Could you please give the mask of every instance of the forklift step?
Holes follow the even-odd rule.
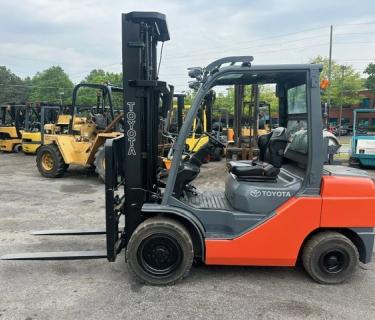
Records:
[[[79,230],[81,229],[72,229],[52,230],[48,230],[34,231],[30,234],[35,235],[97,235],[106,234],[106,233],[105,229],[101,228],[102,229]]]
[[[0,260],[72,260],[95,259],[102,259],[107,258],[107,252],[104,250],[100,251],[77,251],[55,252],[43,252],[27,253],[7,254],[0,257]]]
[[[97,235],[106,234],[106,230],[103,228],[101,229],[91,229],[87,230],[75,229],[71,229],[51,230],[32,231],[31,235],[45,235],[49,236],[50,235],[54,235],[59,236],[59,235],[63,236],[65,235],[69,236],[80,235]],[[119,228],[119,233],[123,233],[123,228]]]

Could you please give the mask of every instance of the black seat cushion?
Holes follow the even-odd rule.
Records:
[[[280,171],[280,167],[282,166],[283,156],[284,151],[287,144],[286,131],[284,127],[279,127],[268,134],[260,136],[258,139],[258,144],[260,151],[260,155],[259,160],[231,161],[228,164],[229,173],[230,171],[240,180],[254,181],[271,180],[275,181]]]
[[[273,165],[266,162],[238,161],[230,161],[228,165],[229,171],[236,175],[238,178],[245,177],[254,177],[256,176],[260,178],[263,177],[277,177],[278,173],[279,173],[279,169],[274,167]]]

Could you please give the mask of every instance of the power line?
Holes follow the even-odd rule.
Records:
[[[349,23],[340,25],[336,25],[337,27],[348,26],[364,25],[375,25],[375,20],[374,22],[370,22],[356,23]]]
[[[251,39],[246,42],[257,42],[267,40],[265,39],[279,38],[287,36],[294,35],[306,32],[322,29],[327,27],[318,27],[320,28],[315,28],[281,35],[275,35],[267,37]],[[212,49],[219,48],[223,49],[223,46],[219,46],[217,47],[210,47],[210,50],[204,50],[190,51],[189,54],[177,57],[175,58],[179,60],[182,58],[196,56],[200,56],[203,54],[212,53],[216,53],[216,51],[212,51]],[[243,47],[244,46],[236,46],[235,48],[236,50],[243,49],[250,49],[255,48],[261,46],[265,46],[269,45],[273,46],[278,44],[273,42],[274,43],[261,44]],[[296,39],[289,40],[288,42],[294,42],[303,41],[307,39],[320,38],[328,35],[322,34],[324,35],[318,35]],[[353,35],[360,34],[358,33],[346,32],[342,32],[337,35],[341,36],[354,34]],[[371,34],[375,33],[375,32],[365,32],[364,34]],[[173,59],[172,57],[168,60]],[[281,40],[284,41],[286,40]]]
[[[261,47],[264,48],[271,46],[275,46],[280,45],[284,46],[290,43],[296,43],[310,39],[321,38],[325,36],[324,34],[320,35],[315,35],[303,38],[293,39],[287,41],[279,39],[284,43],[268,43],[249,46],[232,48],[229,50],[242,50]],[[322,26],[320,27],[305,29],[300,31],[281,34],[273,35],[266,37],[251,39],[247,41],[251,42],[259,42],[269,40],[267,39],[283,38],[309,32],[323,29],[328,26]],[[254,53],[270,53],[283,51],[288,50],[302,50],[305,48],[307,48],[316,46],[319,47],[327,44],[325,43],[317,43],[306,46],[298,47],[292,47],[259,51],[255,51]],[[361,33],[353,32],[342,32],[335,35],[335,36],[356,35],[361,34],[359,35],[371,34],[375,33],[375,32],[365,32]],[[172,57],[168,60],[172,61],[180,61],[186,57],[194,57],[194,51],[190,51],[188,55],[176,57]],[[32,58],[12,57],[12,58],[35,61],[41,61],[45,62],[58,63],[55,61],[41,60]],[[99,67],[95,67],[92,69],[103,69],[114,66],[118,66],[123,63],[113,63]],[[365,22],[367,23],[362,23],[338,25],[340,27],[346,26],[375,24],[375,22]],[[211,47],[210,51],[204,50],[195,51],[200,56],[212,51],[215,47]],[[90,72],[90,70],[70,74],[70,77],[74,77],[78,75]],[[364,44],[368,42],[349,42],[352,44]],[[335,44],[345,44],[345,42],[338,42]],[[223,48],[223,46],[215,46],[218,48]],[[216,52],[212,52],[213,54]],[[222,55],[222,51],[220,54]]]

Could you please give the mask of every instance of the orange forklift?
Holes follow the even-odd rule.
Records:
[[[309,276],[321,284],[335,284],[348,280],[357,269],[359,262],[367,263],[371,260],[374,241],[375,211],[375,183],[366,172],[353,168],[325,165],[328,143],[322,134],[322,118],[320,102],[319,74],[323,66],[314,64],[255,65],[251,56],[227,57],[213,62],[204,68],[194,68],[188,72],[198,90],[173,146],[172,164],[166,181],[158,177],[158,129],[160,118],[160,101],[170,96],[168,83],[158,80],[156,64],[157,43],[170,40],[165,15],[152,12],[132,12],[122,15],[124,112],[125,118],[124,136],[106,141],[106,227],[102,230],[69,230],[42,232],[37,234],[66,235],[101,234],[106,237],[107,247],[105,251],[48,252],[5,255],[2,260],[48,260],[105,258],[114,262],[119,252],[124,251],[129,268],[140,281],[153,285],[172,284],[188,275],[194,260],[209,265],[256,266],[294,266],[301,260]],[[221,172],[223,191],[217,188],[209,191],[201,190],[193,183],[200,172],[202,161],[221,142],[209,133],[204,133],[210,140],[194,154],[186,157],[185,142],[193,122],[205,96],[214,86],[243,85],[257,85],[266,83],[275,85],[279,106],[279,127],[258,139],[259,159],[230,161],[226,173]]]

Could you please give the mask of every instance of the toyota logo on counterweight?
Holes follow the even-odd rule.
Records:
[[[261,191],[257,190],[254,190],[250,191],[250,196],[255,197],[260,197],[261,195]]]

